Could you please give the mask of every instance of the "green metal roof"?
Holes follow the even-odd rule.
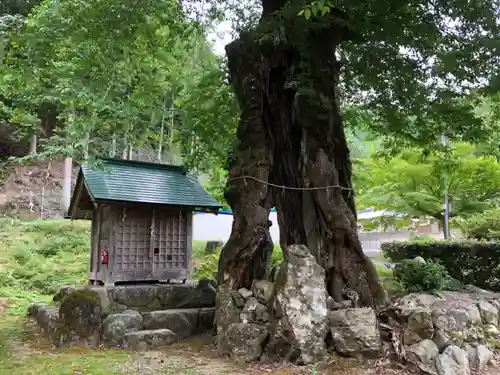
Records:
[[[127,160],[113,159],[101,159],[102,167],[92,168],[87,165],[81,165],[81,171],[93,200],[107,200],[166,205],[177,205],[210,208],[218,208],[222,206],[194,179],[187,175],[183,167]]]

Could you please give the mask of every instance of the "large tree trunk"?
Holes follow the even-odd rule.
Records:
[[[326,271],[328,293],[337,301],[345,299],[345,290],[354,290],[358,293],[360,305],[377,307],[386,303],[386,296],[373,264],[364,254],[357,234],[356,215],[351,179],[351,162],[339,106],[338,83],[340,66],[335,57],[335,51],[343,36],[343,30],[335,27],[307,29],[299,22],[300,32],[294,32],[295,22],[285,28],[278,44],[275,39],[267,44],[258,33],[246,35],[227,47],[227,52],[232,83],[242,111],[235,162],[231,165],[228,183],[228,202],[233,209],[234,221],[232,234],[222,253],[219,272],[219,281],[233,287],[250,284],[249,273],[255,278],[264,278],[264,263],[267,259],[263,252],[268,234],[265,224],[271,203],[277,208],[280,231],[280,242],[286,257],[286,248],[293,244],[306,244]],[[285,1],[275,0],[264,4],[264,14],[258,29],[268,29],[271,12],[283,6]],[[245,175],[255,177],[265,182],[235,178]]]
[[[230,171],[225,193],[225,197],[232,209],[234,220],[230,237],[223,249],[219,262],[218,282],[234,289],[251,286],[252,280],[265,278],[273,245],[269,231],[268,218],[272,204],[270,188],[267,184],[271,167],[271,154],[267,145],[262,115],[262,104],[265,99],[265,86],[261,86],[265,78],[259,68],[260,54],[254,48],[252,37],[243,38],[231,44],[226,48],[229,59],[229,68],[232,84],[238,98],[241,111],[241,116],[235,148],[228,161]]]

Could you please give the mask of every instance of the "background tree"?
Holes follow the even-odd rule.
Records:
[[[365,203],[378,208],[396,210],[412,215],[425,216],[430,216],[438,220],[442,223],[444,218],[443,204],[445,187],[443,177],[445,173],[447,177],[446,185],[451,209],[451,217],[470,215],[498,205],[500,201],[500,164],[494,156],[485,155],[478,151],[479,147],[466,143],[455,144],[447,153],[436,152],[426,156],[423,149],[412,149],[402,150],[399,156],[387,159],[374,156],[369,159],[365,159],[359,164],[355,174],[356,185],[363,185],[362,198]]]
[[[457,219],[457,223],[461,230],[462,230],[466,237],[478,240],[488,240],[493,238],[497,240],[500,235],[500,209],[496,207],[472,215],[467,217]]]
[[[200,131],[200,116],[208,117],[199,108],[210,108],[207,100],[217,100],[210,113],[219,113],[220,121],[228,119],[220,111],[225,103],[220,98],[229,100],[227,105],[234,118],[238,108],[231,102],[218,59],[210,50],[205,37],[196,23],[186,17],[175,2],[148,1],[139,9],[129,9],[118,3],[114,6],[107,6],[98,1],[89,3],[83,8],[79,2],[70,1],[59,3],[45,1],[30,14],[28,23],[10,34],[14,47],[9,49],[0,86],[16,107],[10,122],[16,122],[19,134],[25,134],[38,126],[36,110],[49,101],[57,106],[57,114],[60,124],[42,145],[41,154],[54,157],[71,154],[81,159],[110,153],[120,154],[132,147],[160,148],[167,150],[179,144],[184,146],[181,151],[191,166],[195,162],[201,171],[211,167],[205,148],[194,146],[194,131]],[[222,143],[227,144],[227,135],[220,126],[218,133],[220,142],[204,142],[214,150]],[[225,121],[226,130],[233,133],[235,122]],[[29,108],[23,107],[18,99],[20,91],[24,102],[29,103]],[[220,159],[222,149],[225,153],[228,146],[222,146],[214,157]],[[129,22],[127,27],[121,27],[124,19]],[[67,120],[72,117],[71,126]]]

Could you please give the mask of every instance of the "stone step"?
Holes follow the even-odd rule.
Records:
[[[145,330],[130,332],[125,334],[123,343],[123,347],[128,349],[141,350],[151,349],[166,345],[170,345],[178,340],[177,335],[169,329],[159,329],[155,330]]]
[[[173,331],[179,340],[196,334],[208,332],[212,329],[214,320],[215,308],[203,308],[199,309],[195,308],[189,309],[180,309],[160,310],[142,313],[143,319],[143,328],[146,330],[154,330],[165,329]]]

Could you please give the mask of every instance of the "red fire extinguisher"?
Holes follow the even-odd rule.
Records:
[[[101,255],[101,263],[104,264],[108,264],[109,258],[109,254],[107,250],[102,250]]]

